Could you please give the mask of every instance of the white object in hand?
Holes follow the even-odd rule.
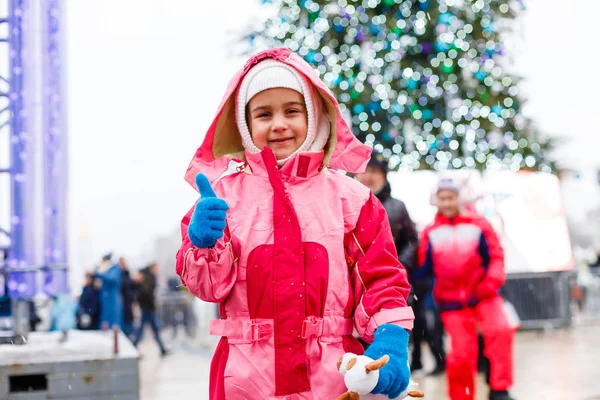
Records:
[[[358,355],[351,353],[345,353],[338,363],[338,369],[340,373],[344,375],[344,381],[349,393],[352,392],[362,396],[370,393],[377,385],[379,377],[379,369],[389,361],[389,356],[384,356],[378,360],[373,360],[372,358],[362,355]]]
[[[425,396],[421,392],[417,391],[418,385],[415,381],[411,381],[408,386],[406,390],[399,395],[400,396],[395,399],[408,399],[418,397],[423,397]]]

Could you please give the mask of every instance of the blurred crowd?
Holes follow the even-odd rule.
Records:
[[[122,256],[114,262],[112,252],[102,257],[94,269],[86,273],[83,287],[78,300],[69,294],[63,294],[53,298],[49,318],[49,331],[62,331],[66,334],[69,329],[90,330],[106,330],[118,327],[132,342],[136,346],[143,337],[146,325],[150,328],[162,356],[170,353],[165,346],[161,337],[157,311],[158,264],[154,262],[140,269],[132,271],[127,260]],[[42,320],[33,300],[28,300],[30,331],[34,331]],[[176,287],[169,287],[171,291],[179,289]]]
[[[77,328],[83,330],[108,329],[117,325],[131,340],[136,347],[143,335],[146,324],[151,328],[162,355],[169,354],[161,339],[157,319],[157,309],[156,298],[158,263],[152,263],[134,273],[131,272],[128,262],[124,257],[120,257],[116,263],[112,261],[112,254],[107,254],[102,259],[94,272],[87,272],[85,282],[79,301],[76,314],[76,320]],[[134,310],[135,305],[139,306],[140,316],[136,324]]]

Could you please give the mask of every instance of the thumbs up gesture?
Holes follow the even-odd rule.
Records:
[[[193,245],[199,248],[206,248],[213,247],[219,238],[223,237],[223,231],[226,226],[226,211],[230,208],[223,199],[218,198],[213,190],[207,177],[203,173],[198,173],[196,177],[196,184],[201,197],[195,207],[188,229],[188,235]]]

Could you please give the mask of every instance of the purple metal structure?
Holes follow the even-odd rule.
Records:
[[[10,240],[6,269],[8,295],[14,299],[30,298],[41,290],[52,296],[68,291],[67,282],[67,234],[66,230],[67,160],[66,123],[62,109],[65,101],[62,96],[63,68],[61,61],[61,9],[59,0],[50,0],[39,2],[32,0],[9,0],[6,18],[0,19],[0,24],[7,26],[7,37],[0,39],[7,48],[9,65],[6,77],[0,77],[0,83],[6,83],[9,89],[2,93],[8,104],[6,108],[0,110],[10,112],[6,124],[9,128],[10,163],[0,171],[10,176],[10,226],[0,232],[8,235]],[[39,288],[38,281],[40,269],[44,276],[44,284]]]
[[[10,123],[9,93],[8,66],[9,53],[8,38],[8,9],[0,10],[0,41],[0,51],[1,59],[6,59],[6,65],[1,65],[0,82],[0,186],[0,194],[7,189],[6,179],[10,170],[7,158],[7,152],[3,150],[10,145],[10,140],[8,135]],[[10,220],[7,218],[4,225],[0,223],[0,251],[2,251],[0,259],[0,297],[4,296],[5,292],[5,279],[4,275],[5,261],[5,253],[8,249],[10,225]],[[0,201],[6,201],[8,196],[4,196]]]
[[[45,220],[44,239],[44,281],[43,290],[49,295],[55,295],[68,292],[67,245],[67,232],[68,154],[68,147],[66,126],[64,93],[63,89],[64,75],[64,64],[62,64],[62,17],[61,0],[45,0],[42,19],[45,34],[42,41],[43,89],[43,131],[42,135],[44,175],[44,200],[43,204]]]
[[[27,45],[24,32],[26,7],[25,0],[10,0],[8,7],[8,42],[9,64],[8,76],[9,88],[8,96],[10,115],[10,162],[8,170],[10,182],[10,246],[8,250],[7,271],[8,293],[11,298],[26,298],[31,297],[37,292],[37,285],[34,255],[34,249],[31,245],[33,237],[29,236],[34,231],[33,224],[33,215],[26,211],[32,209],[34,188],[34,151],[35,141],[31,131],[27,128],[27,95],[24,62],[24,55]]]

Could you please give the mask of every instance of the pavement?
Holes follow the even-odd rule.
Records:
[[[515,384],[511,392],[517,400],[600,400],[600,321],[569,328],[521,332],[517,333],[515,345]],[[165,340],[172,353],[166,357],[160,357],[158,348],[151,335],[147,334],[144,341],[140,343],[140,350],[143,356],[140,362],[141,400],[156,400],[184,398],[198,400],[208,399],[208,382],[210,361],[215,341],[205,338],[203,340],[179,338],[172,340]],[[423,373],[415,373],[412,378],[419,383],[419,387],[426,395],[425,399],[436,400],[447,399],[445,377],[428,377]],[[478,377],[477,400],[487,400],[488,390],[482,374]],[[427,349],[423,349],[425,371],[433,368],[433,359]]]

